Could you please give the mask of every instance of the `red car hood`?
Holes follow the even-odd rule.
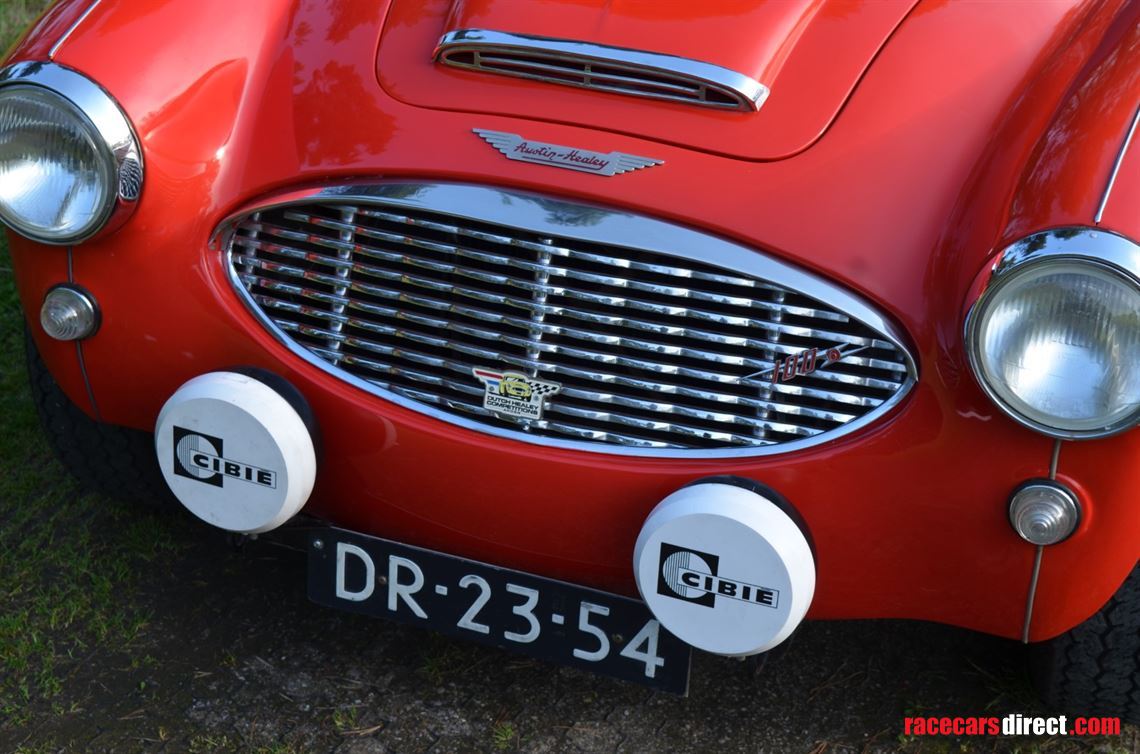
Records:
[[[1093,53],[1114,13],[1094,13],[1104,0],[1041,3],[1028,15],[1017,4],[869,1],[794,5],[783,0],[744,10],[723,0],[706,0],[699,20],[681,2],[635,3],[631,0],[550,0],[541,3],[435,0],[301,2],[297,0],[154,0],[141,6],[100,2],[55,56],[101,83],[130,115],[145,147],[149,185],[131,226],[152,233],[169,227],[163,213],[176,196],[195,199],[177,233],[206,239],[224,216],[259,195],[303,185],[410,176],[499,185],[620,207],[689,225],[767,250],[865,295],[888,311],[917,339],[936,321],[950,343],[959,341],[962,300],[985,256],[998,247],[1018,179],[1072,81]],[[610,94],[442,66],[432,58],[441,35],[461,25],[543,35],[582,35],[592,25],[596,41],[630,46],[644,28],[647,47],[759,72],[772,93],[758,113],[736,112]],[[471,133],[474,128],[512,132],[532,140],[664,159],[667,166],[610,181],[576,172],[526,166],[504,159]],[[1084,200],[1072,200],[1048,221],[1088,222]],[[1119,97],[1109,127],[1119,129],[1129,98]],[[66,0],[60,5],[79,16],[88,0]],[[112,49],[132,49],[132,56],[108,55]],[[1031,217],[1020,221],[1024,228],[1042,225]],[[1052,141],[1069,146],[1064,129]],[[738,158],[710,159],[709,151]],[[1135,24],[1123,13],[1121,29]]]
[[[857,3],[846,0],[785,0],[759,3],[749,0],[709,0],[699,3],[665,3],[640,0],[455,0],[451,3],[395,0],[388,14],[378,58],[378,76],[383,87],[395,98],[420,107],[517,116],[620,132],[745,159],[769,160],[787,157],[810,146],[832,123],[872,60],[914,5],[916,0],[879,0]],[[716,65],[758,80],[771,91],[759,112],[721,111],[692,104],[655,101],[449,67],[433,62],[433,52],[443,33],[471,29],[571,40],[665,54]]]

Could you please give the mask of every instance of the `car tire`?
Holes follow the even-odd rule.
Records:
[[[1064,634],[1031,648],[1031,668],[1037,688],[1048,705],[1058,710],[1084,715],[1119,716],[1124,722],[1140,723],[1140,566],[1138,566],[1104,607],[1089,619]]]
[[[92,419],[69,399],[47,369],[29,333],[25,327],[25,354],[32,395],[44,432],[55,455],[68,472],[77,479],[83,488],[117,498],[164,509],[176,507],[176,501],[163,479],[155,456],[153,435],[147,432],[99,422]]]

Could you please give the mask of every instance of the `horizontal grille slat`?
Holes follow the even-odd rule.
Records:
[[[800,349],[783,343],[736,337],[671,326],[660,326],[626,317],[595,315],[561,307],[541,306],[534,309],[541,314],[561,314],[570,318],[666,335],[680,336],[705,342],[744,347],[782,355],[797,353]],[[352,289],[389,300],[419,305],[428,308],[451,312],[490,323],[511,325],[521,329],[536,329],[548,334],[566,333],[570,336],[591,340],[590,333],[574,331],[565,327],[532,321],[419,295],[406,294],[374,286],[353,284]],[[345,296],[336,296],[308,288],[246,274],[242,279],[249,285],[256,284],[316,301],[347,306],[381,316],[395,317],[398,310],[357,301]],[[241,263],[307,280],[339,284],[341,279],[255,258],[239,257]],[[817,377],[824,380],[891,389],[895,383],[867,377],[822,371]],[[875,367],[893,372],[905,372],[905,365],[857,356],[849,356],[845,361],[850,364]]]
[[[411,206],[405,201],[323,199],[266,209],[234,219],[228,240],[230,274],[252,308],[290,345],[343,378],[442,418],[527,441],[617,452],[748,453],[803,446],[865,421],[897,400],[914,381],[909,359],[895,339],[807,293],[740,268],[718,266],[699,253],[676,254],[576,237],[572,223],[558,235],[457,215],[455,209]],[[488,388],[473,369],[529,385],[526,390],[557,390],[540,401],[541,414],[510,415],[487,407]],[[708,236],[710,248],[725,243]]]
[[[318,303],[326,303],[360,310],[365,313],[395,319],[401,318],[399,309],[354,301],[348,297],[331,295],[307,288],[246,275],[244,279],[250,284],[308,299]],[[527,328],[527,320],[464,306],[448,305],[443,302],[418,296],[402,296],[386,291],[393,299],[459,314],[493,324],[508,324],[520,329]],[[573,338],[661,353],[635,339],[617,339],[613,336],[601,337],[545,323],[536,323],[531,328],[546,334],[566,334]],[[813,378],[826,381],[891,390],[894,382],[861,375],[819,371]],[[747,341],[735,344],[786,355],[797,351],[783,343]],[[293,311],[313,309],[311,315],[332,321],[349,322],[349,316],[342,313],[331,313],[294,303],[287,305]],[[461,330],[479,337],[509,342],[526,347],[528,342],[517,337],[512,339],[495,331],[479,332],[468,327]],[[848,363],[896,371],[897,364],[853,356],[848,358]],[[392,334],[396,328],[386,328],[374,322],[356,319],[358,327],[385,334]],[[445,319],[430,320],[420,317],[418,321],[431,327],[447,328],[450,323]],[[753,359],[739,359],[736,364],[756,368],[767,366],[765,362]],[[690,358],[726,362],[715,354],[696,352]],[[271,307],[285,306],[272,299],[262,300],[263,305]],[[734,376],[720,376],[720,381],[733,381],[739,379]],[[709,378],[717,379],[718,375],[709,372]],[[274,267],[254,260],[260,266]],[[553,353],[555,349],[545,349]]]
[[[575,370],[561,365],[511,357],[500,353],[407,329],[377,325],[370,325],[369,332],[379,335],[405,339],[420,344],[461,351],[470,355],[500,358],[511,366],[533,370],[547,376],[571,375],[582,377],[588,374],[591,379],[604,382],[619,381],[618,376],[596,371]],[[290,323],[285,327],[315,338],[391,356],[399,349],[316,326]],[[708,401],[729,400],[724,393],[719,394],[691,389],[658,380],[653,382],[625,383],[650,392],[660,392]],[[781,411],[820,418],[835,418],[834,413],[746,398],[732,395],[737,405],[758,408],[770,406]],[[873,406],[878,401],[833,391],[814,391],[810,393],[811,397],[828,401]],[[259,296],[255,300],[268,308],[303,314],[309,313],[309,307]],[[731,384],[738,381],[729,375],[710,373],[702,376],[711,381]],[[348,322],[346,315],[331,313],[309,314],[331,321]],[[692,370],[662,373],[677,377],[694,377]],[[616,365],[623,366],[648,364],[630,360]],[[788,386],[777,385],[776,389],[786,393]],[[781,430],[796,434],[794,427]],[[458,368],[463,373],[470,372],[469,368]],[[446,360],[439,360],[438,365],[442,366]],[[402,355],[411,358],[405,350]],[[337,358],[345,358],[342,352]]]
[[[601,404],[620,405],[654,412],[690,416],[708,421],[738,423],[755,429],[759,428],[791,434],[811,434],[794,425],[762,421],[725,412],[716,412],[652,401],[619,393],[568,389],[562,392],[566,396]],[[723,396],[673,385],[644,383],[622,380],[614,375],[594,375],[610,386],[625,386],[649,393],[696,399],[703,403],[728,403],[737,407],[760,408],[772,406],[780,413],[810,417],[839,424],[855,417],[851,414],[829,412],[776,402],[766,402],[739,396]],[[401,348],[386,348],[370,343],[366,348],[387,356],[392,356],[398,351],[403,358],[415,364],[447,370],[466,376],[470,370],[464,365],[447,359],[435,358]],[[375,373],[394,374],[400,372],[385,363],[314,346],[313,351],[330,360],[359,365]],[[481,395],[482,391],[470,385],[441,377],[404,369],[418,381],[447,386],[470,395]],[[311,329],[309,335],[336,336]],[[554,370],[555,374],[572,373]]]
[[[466,270],[456,265],[429,264],[419,261],[415,267],[464,276],[472,283],[488,283],[520,288],[531,294],[558,295],[610,308],[631,308],[637,311],[694,319],[727,327],[760,328],[776,333],[829,339],[833,342],[890,347],[885,341],[860,337],[828,329],[793,325],[769,320],[725,315],[697,308],[661,305],[651,302],[632,300],[624,296],[613,297],[598,293],[578,291],[562,286],[543,285],[505,276],[500,277]],[[477,298],[485,298],[492,293],[479,294],[479,290],[457,286],[417,274],[387,270],[361,262],[352,262],[338,258],[322,259],[310,252],[277,244],[266,244],[256,239],[238,238],[236,244],[241,247],[280,254],[292,259],[308,261],[346,271],[356,271],[378,279],[399,282],[428,289]],[[785,312],[777,305],[763,306],[743,299],[714,301],[711,297],[704,297],[705,301],[766,310],[785,313],[796,314],[794,310]],[[287,272],[315,280],[322,280],[318,275],[297,268]],[[661,293],[661,289],[651,289],[647,286],[629,285],[636,290]],[[686,298],[687,289],[676,289],[672,295],[676,298]],[[361,250],[361,254],[369,258],[377,256],[373,250]],[[523,308],[536,308],[527,305],[531,298],[519,303]],[[361,284],[360,290],[365,291],[374,285]],[[546,312],[557,312],[553,307],[545,306]],[[646,323],[635,323],[633,327],[646,327]],[[262,264],[265,260],[255,259],[255,264]],[[625,316],[613,318],[628,320]],[[785,347],[788,352],[796,349]],[[394,254],[392,262],[399,258]]]
[[[546,275],[683,298],[691,298],[767,310],[846,321],[843,315],[800,307],[786,307],[753,298],[728,297],[714,292],[685,288],[667,288],[612,275],[602,275],[549,264],[541,264],[514,257],[445,244],[429,243],[408,236],[296,213],[286,213],[286,218],[341,232],[352,232],[371,238],[504,266],[530,274],[541,271]],[[439,232],[545,253],[572,261],[577,260],[696,281],[704,281],[718,285],[736,285],[752,289],[764,287],[756,281],[725,275],[717,275],[668,266],[637,263],[620,264],[620,260],[596,254],[586,254],[559,247],[544,247],[539,244],[512,244],[510,239],[438,223],[416,222],[410,218],[389,213],[361,212],[362,216],[371,217]],[[345,247],[344,242],[317,236],[304,237],[269,226],[261,226],[264,231],[297,240],[307,241],[340,249]],[[405,261],[399,253],[384,252],[366,248],[359,251],[367,256],[397,263]]]
[[[660,264],[653,264],[599,254],[594,254],[558,246],[533,243],[450,224],[420,220],[405,214],[361,210],[360,215],[364,217],[372,217],[404,225],[408,225],[502,245],[550,254],[557,257],[582,260],[624,269],[662,274],[684,279],[703,280],[719,284],[736,285],[749,288],[763,287],[763,283],[757,280]],[[501,264],[525,264],[529,270],[539,265],[501,255],[493,260]],[[293,213],[293,217],[325,226],[325,221],[309,216],[298,217]],[[353,230],[355,226],[339,223],[333,223],[326,226],[341,230]],[[493,255],[483,254],[487,258]]]
[[[406,320],[429,328],[448,329],[480,339],[504,342],[524,348],[530,345],[552,358],[561,355],[611,366],[630,367],[656,373],[726,384],[740,382],[739,376],[717,372],[695,370],[569,346],[560,346],[538,342],[532,343],[526,339],[477,329],[439,319],[435,320],[404,314]],[[334,322],[355,322],[357,327],[381,336],[408,338],[447,348],[465,348],[449,340],[417,333],[410,329],[351,319],[349,315],[318,310],[306,305],[279,301],[270,297],[257,296],[259,303],[269,308],[286,310]],[[889,387],[892,383],[853,375],[819,372],[815,378],[865,387]],[[844,394],[838,385],[829,391],[815,391],[810,395],[818,399],[870,406],[878,405],[878,401]],[[536,368],[543,373],[556,371],[549,360],[545,363],[515,361],[509,363],[524,368]],[[752,368],[768,366],[765,362],[749,359],[740,359],[736,365]],[[639,348],[646,346],[630,339],[626,339],[610,345]],[[348,339],[344,334],[331,331],[321,337],[342,341]],[[698,353],[689,357],[712,360],[711,355]],[[496,355],[493,351],[468,350],[469,352]],[[789,386],[777,385],[777,389],[786,391]],[[394,319],[398,314],[397,310],[390,310]],[[574,333],[579,337],[585,337],[580,333]]]

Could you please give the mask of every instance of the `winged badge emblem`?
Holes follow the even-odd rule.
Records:
[[[473,128],[473,132],[509,159],[564,168],[606,176],[614,175],[663,164],[664,161],[615,151],[604,153],[571,147],[528,140],[517,134]]]

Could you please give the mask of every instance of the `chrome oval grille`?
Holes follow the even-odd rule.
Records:
[[[468,427],[528,441],[609,452],[661,455],[750,455],[805,447],[866,424],[900,400],[915,380],[914,364],[890,326],[857,298],[816,278],[745,247],[650,218],[528,194],[457,184],[386,184],[308,192],[231,220],[224,226],[231,280],[263,323],[294,351],[349,382],[410,407]],[[486,387],[472,370],[510,371],[559,386],[539,419],[512,417],[484,408]],[[842,358],[828,365],[828,351]]]
[[[453,67],[535,80],[611,93],[750,112],[758,111],[769,93],[766,86],[744,74],[710,63],[664,54],[577,41],[475,29],[465,29],[447,33],[441,38],[433,56],[441,63]]]

